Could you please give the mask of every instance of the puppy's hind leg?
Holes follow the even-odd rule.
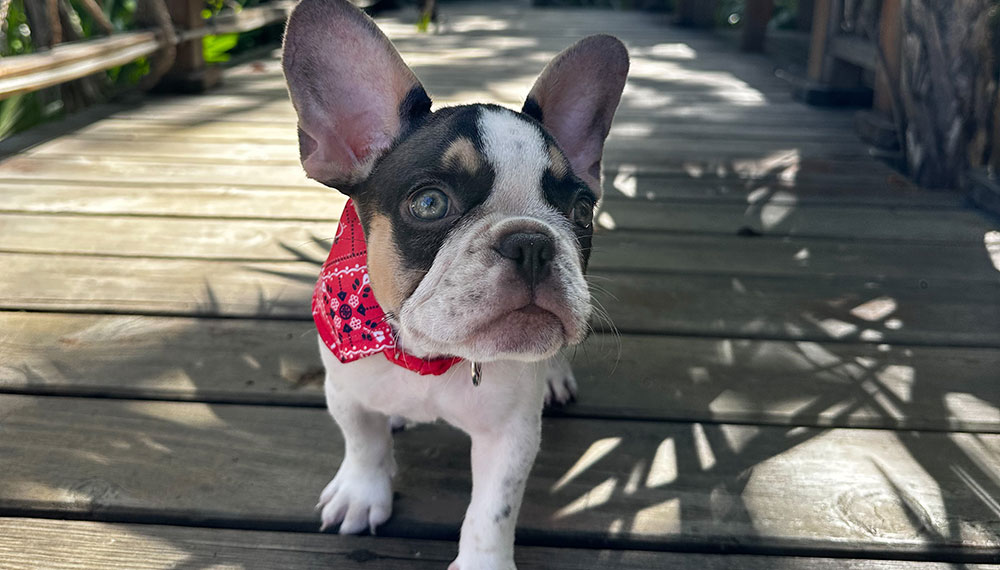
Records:
[[[340,523],[339,533],[344,534],[356,534],[368,527],[372,532],[390,517],[392,508],[392,494],[391,481],[396,469],[392,453],[392,440],[388,416],[366,409],[347,394],[340,391],[327,375],[326,392],[328,409],[340,428],[345,441],[344,458],[336,475],[322,492],[317,507],[321,509],[322,521],[321,531]]]

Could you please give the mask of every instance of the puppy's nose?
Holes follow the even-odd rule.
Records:
[[[498,253],[504,257],[513,260],[519,274],[529,286],[534,287],[549,275],[551,268],[551,262],[555,249],[554,240],[549,236],[542,233],[513,233],[502,237],[495,248]]]

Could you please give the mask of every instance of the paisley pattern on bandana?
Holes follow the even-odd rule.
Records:
[[[455,357],[424,359],[410,355],[397,348],[394,333],[372,291],[367,266],[367,253],[363,230],[352,202],[349,199],[342,214],[330,253],[322,268],[312,299],[312,314],[320,337],[324,343],[341,362],[346,363],[381,353],[391,362],[419,374],[441,375],[463,359]]]

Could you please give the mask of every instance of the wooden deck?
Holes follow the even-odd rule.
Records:
[[[599,31],[617,34],[631,47],[632,73],[606,153],[606,197],[591,270],[599,299],[621,337],[606,323],[574,356],[582,391],[578,403],[548,417],[520,520],[518,560],[522,570],[603,568],[890,569],[1000,568],[1000,546],[1000,225],[965,206],[955,193],[920,190],[872,159],[852,133],[850,113],[809,108],[794,102],[765,59],[743,55],[707,35],[668,27],[647,14],[532,10],[494,5],[445,4],[446,32],[426,37],[401,20],[381,22],[439,104],[487,100],[517,106],[545,61],[579,35]],[[397,434],[396,513],[375,538],[319,534],[315,499],[340,462],[341,441],[324,408],[307,298],[343,201],[339,195],[305,179],[298,164],[293,116],[276,57],[232,69],[223,88],[199,97],[148,98],[143,106],[108,106],[71,125],[51,125],[0,145],[0,422],[0,568],[446,568],[470,489],[467,438],[445,425],[423,426]]]

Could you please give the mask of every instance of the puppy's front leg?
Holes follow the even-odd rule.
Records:
[[[326,384],[326,393],[328,408],[343,433],[345,444],[344,458],[336,475],[322,492],[317,508],[322,508],[322,530],[340,523],[340,534],[355,534],[369,527],[373,531],[391,516],[392,502],[391,480],[395,473],[396,466],[392,454],[392,442],[389,419],[385,415],[366,409],[347,393],[336,389],[335,384],[328,378]]]
[[[541,419],[537,412],[526,417],[519,417],[491,429],[470,433],[472,440],[472,463],[473,485],[472,496],[461,531],[458,557],[448,570],[511,570],[515,568],[513,557],[514,532],[527,478],[539,448]]]

